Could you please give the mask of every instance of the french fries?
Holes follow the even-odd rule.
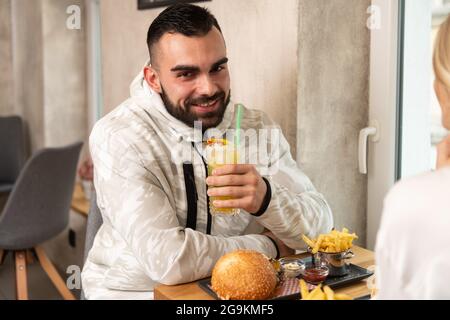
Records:
[[[345,294],[338,294],[334,293],[332,289],[325,285],[322,291],[322,285],[320,284],[311,291],[309,291],[306,282],[302,279],[300,279],[299,283],[301,296],[301,300],[352,300],[352,298]]]
[[[322,234],[316,239],[309,239],[306,235],[302,234],[302,238],[305,242],[311,249],[313,254],[320,252],[318,251],[329,253],[336,253],[340,252],[345,251],[351,248],[353,240],[359,237],[354,233],[350,234],[347,228],[343,228],[342,231],[334,230],[327,234]]]

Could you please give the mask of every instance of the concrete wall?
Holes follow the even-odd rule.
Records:
[[[1,43],[0,50],[0,114],[17,114],[22,116],[28,129],[30,141],[30,150],[34,151],[43,147],[63,145],[79,140],[85,140],[88,134],[86,120],[86,62],[85,29],[77,30],[66,29],[66,20],[68,16],[65,9],[70,5],[77,5],[83,10],[84,0],[44,0],[38,1],[16,0],[0,0],[0,12],[1,18],[0,39]]]
[[[42,9],[40,1],[35,1],[17,0],[12,2],[12,32],[13,54],[13,75],[14,97],[14,113],[21,115],[27,128],[31,151],[44,147],[44,129],[43,125],[44,109],[43,72],[42,27]]]
[[[11,8],[11,0],[0,0],[0,116],[13,114],[13,100],[12,65],[12,44],[11,37],[12,39]]]
[[[359,130],[365,127],[368,121],[368,93],[370,34],[366,24],[367,16],[366,12],[371,0],[299,0],[299,19],[298,126],[298,138],[297,159],[318,189],[324,193],[334,212],[336,228],[349,227],[360,235],[359,243],[365,243],[365,226],[367,191],[367,178],[358,172],[358,138]]]
[[[211,2],[203,2],[198,5],[208,7],[218,20],[222,28],[227,45],[231,74],[231,84],[233,99],[250,107],[264,110],[278,122],[291,145],[294,157],[296,153],[296,112],[297,92],[296,88],[297,76],[297,64],[298,0],[273,1],[263,0],[215,0]],[[137,1],[101,0],[103,81],[104,110],[109,112],[129,96],[129,84],[142,67],[148,57],[146,42],[146,34],[149,26],[154,19],[164,8],[140,11],[137,10]]]
[[[44,92],[44,110],[45,146],[52,146],[64,145],[78,140],[85,141],[87,137],[87,90],[86,86],[87,74],[86,49],[86,28],[84,6],[84,0],[44,0],[42,4],[43,16],[42,26],[43,60]],[[72,5],[77,5],[81,10],[81,29],[67,29],[65,20],[70,16],[66,12],[66,8]]]

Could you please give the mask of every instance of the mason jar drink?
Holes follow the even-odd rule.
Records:
[[[238,164],[238,153],[233,144],[225,139],[209,139],[206,144],[205,151],[208,170],[208,176],[212,175],[212,171],[217,168],[226,164]],[[215,207],[213,203],[216,200],[227,200],[234,199],[230,196],[210,196],[209,199],[209,203],[210,211],[211,215],[235,215],[239,213],[239,208],[223,208]]]

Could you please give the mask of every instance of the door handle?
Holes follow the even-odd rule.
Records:
[[[379,139],[379,126],[377,121],[372,121],[369,127],[364,128],[360,131],[359,136],[359,145],[358,154],[359,170],[361,174],[367,174],[367,152],[368,154],[367,145],[368,136],[372,136],[371,141],[376,143]]]

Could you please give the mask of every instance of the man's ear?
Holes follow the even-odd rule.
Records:
[[[146,66],[144,69],[144,78],[152,90],[158,93],[162,93],[161,87],[160,80],[158,75],[155,69],[150,66]]]

